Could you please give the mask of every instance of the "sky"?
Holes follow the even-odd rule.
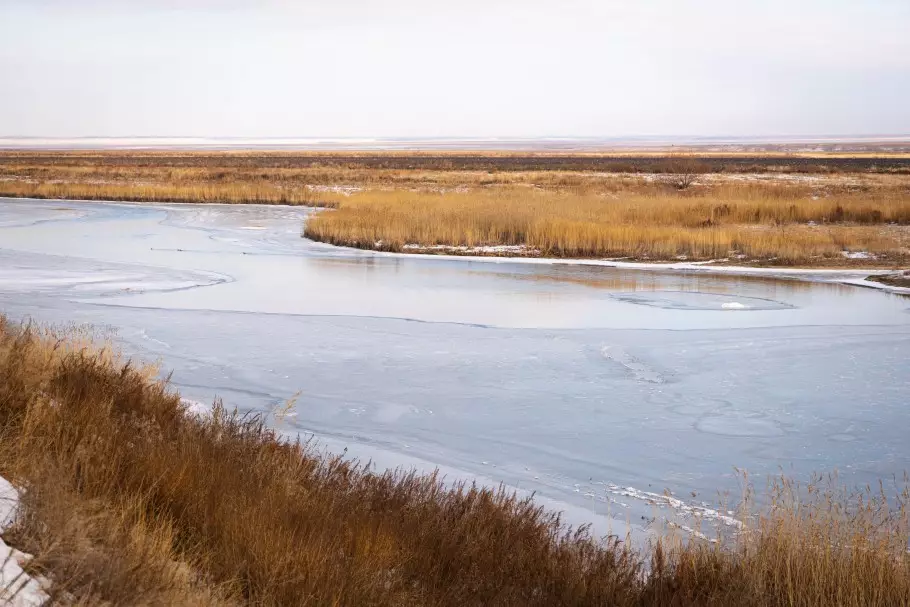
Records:
[[[77,137],[81,136],[320,137],[779,136],[910,134],[910,0],[869,0],[431,0],[0,0],[0,136]]]

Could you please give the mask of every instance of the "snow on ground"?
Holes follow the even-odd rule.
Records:
[[[212,411],[212,407],[201,402],[185,398],[181,398],[181,403],[185,408],[186,413],[191,416],[199,417],[200,418],[208,416]]]
[[[874,260],[878,258],[875,254],[865,251],[842,251],[842,256],[847,259]]]
[[[4,540],[0,539],[0,594],[0,604],[16,607],[29,607],[42,605],[48,600],[49,596],[44,590],[41,580],[33,578],[23,571],[22,567],[31,559],[30,555],[21,552],[7,545]],[[14,521],[19,504],[19,494],[16,488],[4,478],[0,476],[0,534],[10,527]]]
[[[306,188],[315,192],[324,192],[341,194],[347,196],[363,190],[364,188],[360,186],[350,185],[322,185],[308,184]]]
[[[438,251],[444,253],[493,254],[526,255],[539,255],[541,251],[522,245],[486,245],[480,246],[448,245],[435,245],[427,246],[416,244],[407,244],[402,247],[404,251]],[[381,241],[379,241],[378,245],[381,246]]]

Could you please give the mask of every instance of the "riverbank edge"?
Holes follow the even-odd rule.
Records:
[[[411,257],[421,259],[439,259],[481,263],[513,263],[547,265],[587,266],[634,270],[651,271],[695,272],[709,274],[751,276],[764,276],[770,278],[785,278],[819,282],[835,283],[876,289],[896,294],[910,294],[910,288],[895,286],[880,282],[869,280],[869,276],[887,276],[903,270],[876,268],[823,268],[719,265],[712,261],[682,262],[642,262],[611,259],[481,255],[467,255],[436,253],[400,253],[334,245],[323,243],[337,248],[370,252],[379,257]]]
[[[876,289],[896,294],[910,294],[910,288],[891,285],[867,279],[871,276],[884,276],[902,271],[895,268],[846,266],[837,268],[785,267],[762,265],[749,266],[741,265],[720,265],[717,260],[673,262],[654,262],[628,261],[612,258],[566,258],[535,255],[512,255],[490,254],[478,255],[437,252],[429,253],[422,249],[416,249],[412,252],[396,252],[344,245],[337,245],[305,236],[305,228],[301,230],[301,237],[335,248],[365,252],[378,256],[405,257],[420,259],[436,259],[491,263],[525,263],[547,265],[560,265],[591,266],[650,271],[678,271],[738,275],[763,275],[771,278],[780,277],[825,282],[830,282]],[[8,196],[0,193],[0,199],[24,201],[46,202],[51,200],[74,203],[107,203],[143,206],[166,205],[204,205],[234,207],[239,205],[285,208],[309,208],[316,212],[326,211],[325,207],[300,204],[296,205],[259,203],[198,202],[162,201],[137,201],[106,199],[41,198]]]
[[[465,484],[446,489],[440,477],[399,471],[375,474],[366,467],[312,451],[307,443],[285,440],[259,417],[238,416],[217,403],[211,409],[183,400],[149,367],[41,327],[11,325],[0,315],[0,367],[11,371],[0,376],[4,469],[25,491],[16,509],[11,541],[34,555],[27,568],[38,574],[48,596],[80,604],[199,604],[226,607],[248,604],[296,605],[304,595],[319,603],[395,605],[529,604],[617,605],[635,607],[735,604],[778,605],[793,597],[792,578],[798,577],[800,603],[811,607],[830,604],[831,587],[844,588],[847,606],[904,604],[909,596],[905,509],[882,518],[877,494],[828,493],[828,489],[803,497],[792,481],[782,479],[769,488],[778,499],[776,508],[755,512],[746,492],[741,512],[750,523],[724,541],[706,537],[683,543],[669,534],[643,552],[631,549],[615,536],[598,538],[587,529],[568,529],[560,515],[507,492]]]

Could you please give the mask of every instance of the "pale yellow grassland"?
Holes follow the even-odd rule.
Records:
[[[684,256],[694,259],[714,259],[735,255],[797,263],[819,258],[840,258],[844,250],[861,250],[902,259],[910,242],[902,226],[910,223],[910,197],[894,192],[842,194],[819,198],[795,198],[787,192],[750,187],[737,189],[731,186],[703,195],[616,193],[589,194],[522,187],[482,189],[460,192],[363,191],[338,200],[338,210],[317,215],[306,226],[306,235],[325,242],[400,251],[406,244],[427,246],[446,245],[477,247],[500,244],[522,245],[546,255],[579,257],[606,256],[669,259]]]

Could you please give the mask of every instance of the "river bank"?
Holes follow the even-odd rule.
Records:
[[[219,403],[207,412],[188,408],[179,395],[154,378],[158,370],[122,360],[113,348],[96,349],[81,336],[34,327],[16,327],[0,316],[0,414],[3,457],[0,471],[25,490],[9,513],[4,539],[30,553],[17,559],[33,576],[4,581],[30,584],[19,600],[64,597],[87,604],[124,600],[205,605],[298,604],[302,595],[320,602],[391,605],[549,604],[646,606],[726,603],[774,606],[790,595],[792,577],[798,575],[801,601],[807,606],[828,605],[833,587],[850,598],[845,605],[892,605],[910,598],[906,509],[881,514],[886,500],[908,500],[907,490],[897,496],[841,493],[836,482],[807,493],[784,478],[774,485],[774,509],[752,513],[746,500],[727,541],[686,528],[687,542],[669,533],[643,554],[616,538],[595,538],[583,529],[569,530],[555,514],[505,491],[462,485],[446,488],[436,474],[424,476],[403,470],[373,473],[370,466],[313,450],[308,443],[289,442],[268,428],[265,417],[233,415]]]

